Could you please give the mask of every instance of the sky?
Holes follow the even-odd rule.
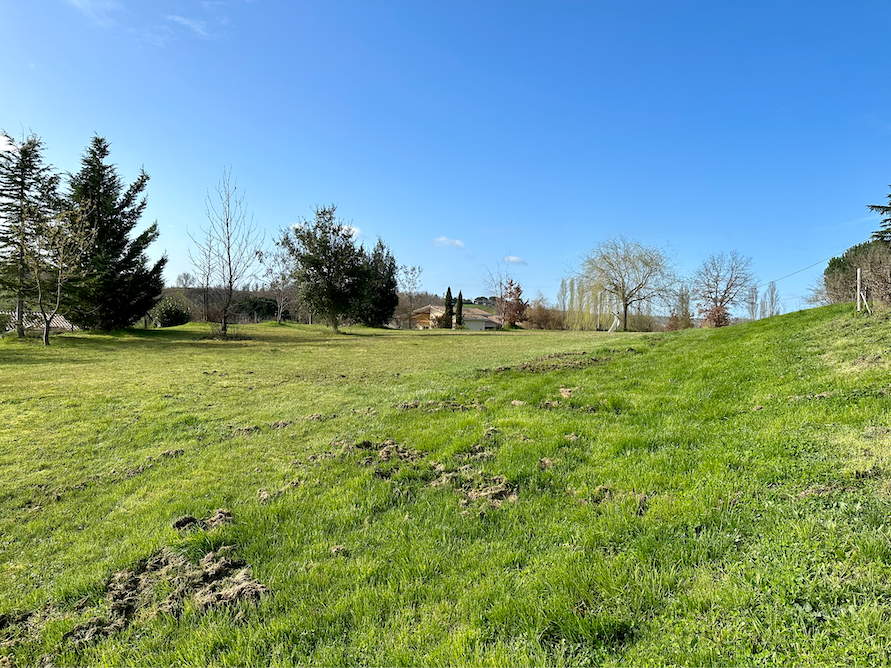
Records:
[[[278,231],[313,215],[314,207],[333,204],[368,248],[382,237],[400,264],[422,266],[422,288],[434,293],[462,291],[466,299],[490,293],[487,277],[507,268],[529,297],[555,298],[562,279],[579,270],[585,254],[607,237],[620,235],[666,249],[686,276],[712,253],[735,251],[751,257],[760,285],[776,279],[785,311],[807,308],[805,297],[829,258],[868,238],[880,223],[866,205],[888,203],[891,165],[891,2],[880,1],[770,0],[540,0],[0,0],[0,63],[0,128],[17,138],[32,131],[46,141],[46,159],[62,172],[73,172],[94,133],[106,137],[121,175],[129,184],[143,166],[150,176],[143,227],[157,221],[160,231],[150,256],[168,256],[166,282],[189,270],[190,237],[206,226],[205,199],[228,168],[245,196],[245,206],[271,243]]]

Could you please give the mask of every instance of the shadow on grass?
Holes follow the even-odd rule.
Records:
[[[0,367],[7,365],[44,364],[52,360],[60,360],[72,364],[88,364],[99,360],[108,353],[135,350],[156,349],[160,352],[172,349],[210,350],[221,347],[228,348],[271,345],[302,346],[323,344],[343,339],[337,335],[320,327],[306,326],[277,326],[249,325],[229,340],[214,339],[207,327],[193,326],[180,328],[147,329],[131,328],[106,332],[77,332],[52,335],[49,347],[43,346],[40,336],[28,336],[23,340],[12,340],[0,341]]]

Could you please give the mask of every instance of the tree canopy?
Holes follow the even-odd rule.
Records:
[[[35,294],[35,285],[27,261],[29,249],[33,249],[42,226],[59,209],[57,192],[59,177],[43,159],[44,141],[32,134],[17,142],[5,132],[0,135],[0,140],[10,145],[7,150],[0,150],[0,288],[11,295],[15,304],[15,325],[19,337],[24,336],[23,318],[26,301]]]
[[[336,219],[336,204],[325,207],[316,208],[314,220],[305,219],[284,234],[280,243],[287,250],[294,262],[293,276],[305,304],[313,311],[320,314],[335,331],[339,331],[341,320],[346,317],[370,326],[381,327],[390,322],[398,302],[396,261],[380,239],[370,254],[357,244],[353,236],[353,228],[341,219]]]
[[[887,243],[891,242],[891,192],[887,197],[888,201],[888,205],[867,205],[868,210],[883,216],[880,225],[880,229],[873,233],[872,238],[875,240],[879,240]]]
[[[398,290],[397,265],[395,259],[390,251],[379,238],[371,253],[365,255],[362,265],[362,293],[354,302],[353,314],[354,319],[369,327],[383,327],[390,322],[398,304]]]
[[[149,311],[160,299],[163,286],[163,270],[167,260],[163,257],[151,266],[146,252],[148,247],[159,235],[156,222],[131,239],[146,206],[146,199],[142,194],[150,177],[141,169],[136,180],[126,188],[115,166],[108,161],[109,143],[102,137],[94,136],[82,157],[80,170],[71,176],[67,207],[82,216],[92,234],[92,241],[81,267],[83,277],[64,310],[73,323],[88,329],[111,330],[129,326]]]
[[[672,263],[667,253],[657,247],[646,246],[639,242],[622,236],[605,239],[589,252],[583,263],[582,273],[588,285],[596,285],[615,298],[622,310],[623,329],[628,330],[628,312],[631,305],[646,303],[656,298],[665,296],[674,281]]]

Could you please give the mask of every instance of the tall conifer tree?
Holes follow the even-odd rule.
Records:
[[[24,314],[27,299],[32,295],[34,286],[27,263],[26,257],[42,222],[53,215],[53,208],[57,202],[56,191],[58,184],[58,177],[49,166],[44,164],[42,154],[44,143],[40,138],[32,134],[19,143],[5,133],[1,133],[0,142],[8,144],[9,148],[0,151],[0,287],[11,295],[15,306],[15,327],[19,337],[24,337]]]
[[[459,294],[457,300],[457,304],[456,315],[455,320],[456,326],[460,327],[464,325],[463,316],[463,297],[462,292],[463,291],[459,290]]]
[[[356,299],[353,309],[354,318],[368,327],[384,327],[391,321],[398,302],[398,294],[397,267],[395,259],[380,237],[371,253],[366,253],[362,265],[363,282],[361,295]]]
[[[447,291],[445,296],[444,303],[445,311],[442,317],[441,326],[443,328],[451,329],[453,325],[454,313],[454,307],[452,301],[452,295],[450,287],[447,287]]]
[[[95,238],[82,265],[83,277],[66,309],[69,319],[79,326],[90,329],[109,330],[130,326],[153,307],[160,298],[163,287],[163,269],[167,260],[163,257],[151,266],[146,253],[147,247],[159,236],[156,222],[134,238],[130,236],[139,222],[146,206],[146,199],[142,194],[150,177],[141,169],[137,179],[126,189],[115,165],[108,163],[109,145],[106,139],[95,135],[82,157],[80,172],[71,176],[69,207],[83,215]]]

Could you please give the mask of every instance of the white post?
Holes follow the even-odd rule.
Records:
[[[861,270],[858,266],[857,271],[857,284],[856,288],[857,292],[857,313],[861,312]]]

